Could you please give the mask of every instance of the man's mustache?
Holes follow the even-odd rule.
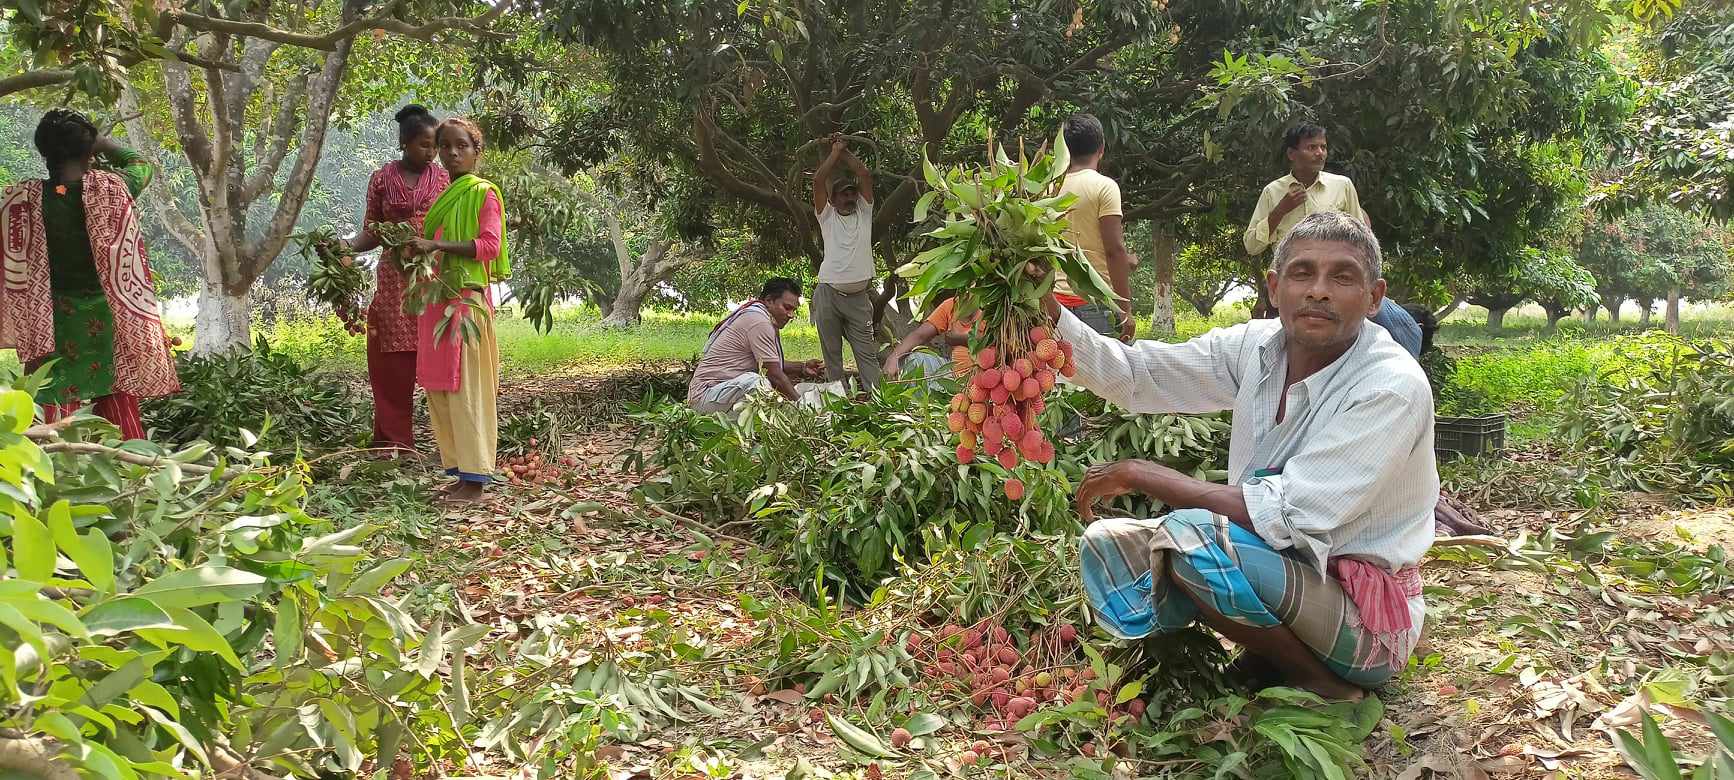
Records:
[[[1335,322],[1338,318],[1335,314],[1327,309],[1312,307],[1300,309],[1295,316],[1317,316]]]

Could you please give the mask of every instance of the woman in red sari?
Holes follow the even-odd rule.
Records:
[[[375,407],[372,447],[407,453],[415,453],[413,422],[418,323],[403,312],[404,279],[395,249],[383,252],[377,265],[377,288],[367,312],[367,363]],[[439,121],[424,107],[412,104],[396,113],[402,158],[378,169],[369,182],[363,231],[349,242],[352,251],[365,252],[381,245],[373,227],[379,223],[408,222],[419,237],[427,210],[451,182],[447,171],[436,162],[435,131]]]

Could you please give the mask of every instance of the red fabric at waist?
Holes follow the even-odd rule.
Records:
[[[1073,295],[1059,293],[1055,293],[1054,296],[1056,301],[1061,305],[1068,308],[1074,308],[1088,304],[1087,300]]]

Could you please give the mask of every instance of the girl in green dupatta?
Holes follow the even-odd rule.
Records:
[[[452,305],[456,298],[430,303],[418,318],[417,382],[426,390],[430,416],[443,467],[455,480],[444,490],[447,500],[464,503],[479,501],[495,470],[499,368],[490,284],[508,279],[510,272],[502,203],[496,185],[474,174],[484,142],[480,129],[468,119],[450,118],[435,131],[440,158],[454,180],[430,208],[424,222],[424,235],[410,245],[417,253],[437,253],[441,264],[458,264],[461,296],[482,306]],[[473,338],[466,338],[456,321],[440,329],[449,307],[455,317],[474,317]]]

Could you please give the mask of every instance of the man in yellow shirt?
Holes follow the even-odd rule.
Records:
[[[1317,124],[1302,123],[1287,131],[1284,141],[1291,172],[1271,182],[1264,188],[1244,237],[1244,244],[1250,255],[1259,256],[1280,242],[1302,219],[1313,214],[1333,211],[1346,213],[1369,225],[1370,221],[1360,204],[1354,183],[1349,178],[1323,170],[1328,154],[1326,130]]]
[[[1071,158],[1071,163],[1061,189],[1062,194],[1074,194],[1077,199],[1068,212],[1067,238],[1084,250],[1088,260],[1110,284],[1118,300],[1118,309],[1090,303],[1075,294],[1062,273],[1057,277],[1054,292],[1057,300],[1083,322],[1099,333],[1131,342],[1135,331],[1135,320],[1131,313],[1130,275],[1135,261],[1125,246],[1120,188],[1117,182],[1097,171],[1106,150],[1103,126],[1094,115],[1079,113],[1067,119],[1062,130]]]
[[[1245,249],[1256,258],[1278,244],[1305,217],[1322,212],[1343,212],[1370,226],[1370,220],[1360,204],[1356,187],[1350,178],[1323,170],[1328,157],[1327,132],[1321,125],[1303,122],[1289,129],[1284,136],[1285,151],[1292,172],[1269,183],[1263,190],[1244,236]],[[1421,346],[1421,330],[1413,318],[1396,302],[1387,297],[1382,301],[1380,312],[1370,319],[1385,328],[1396,341],[1418,358]]]

